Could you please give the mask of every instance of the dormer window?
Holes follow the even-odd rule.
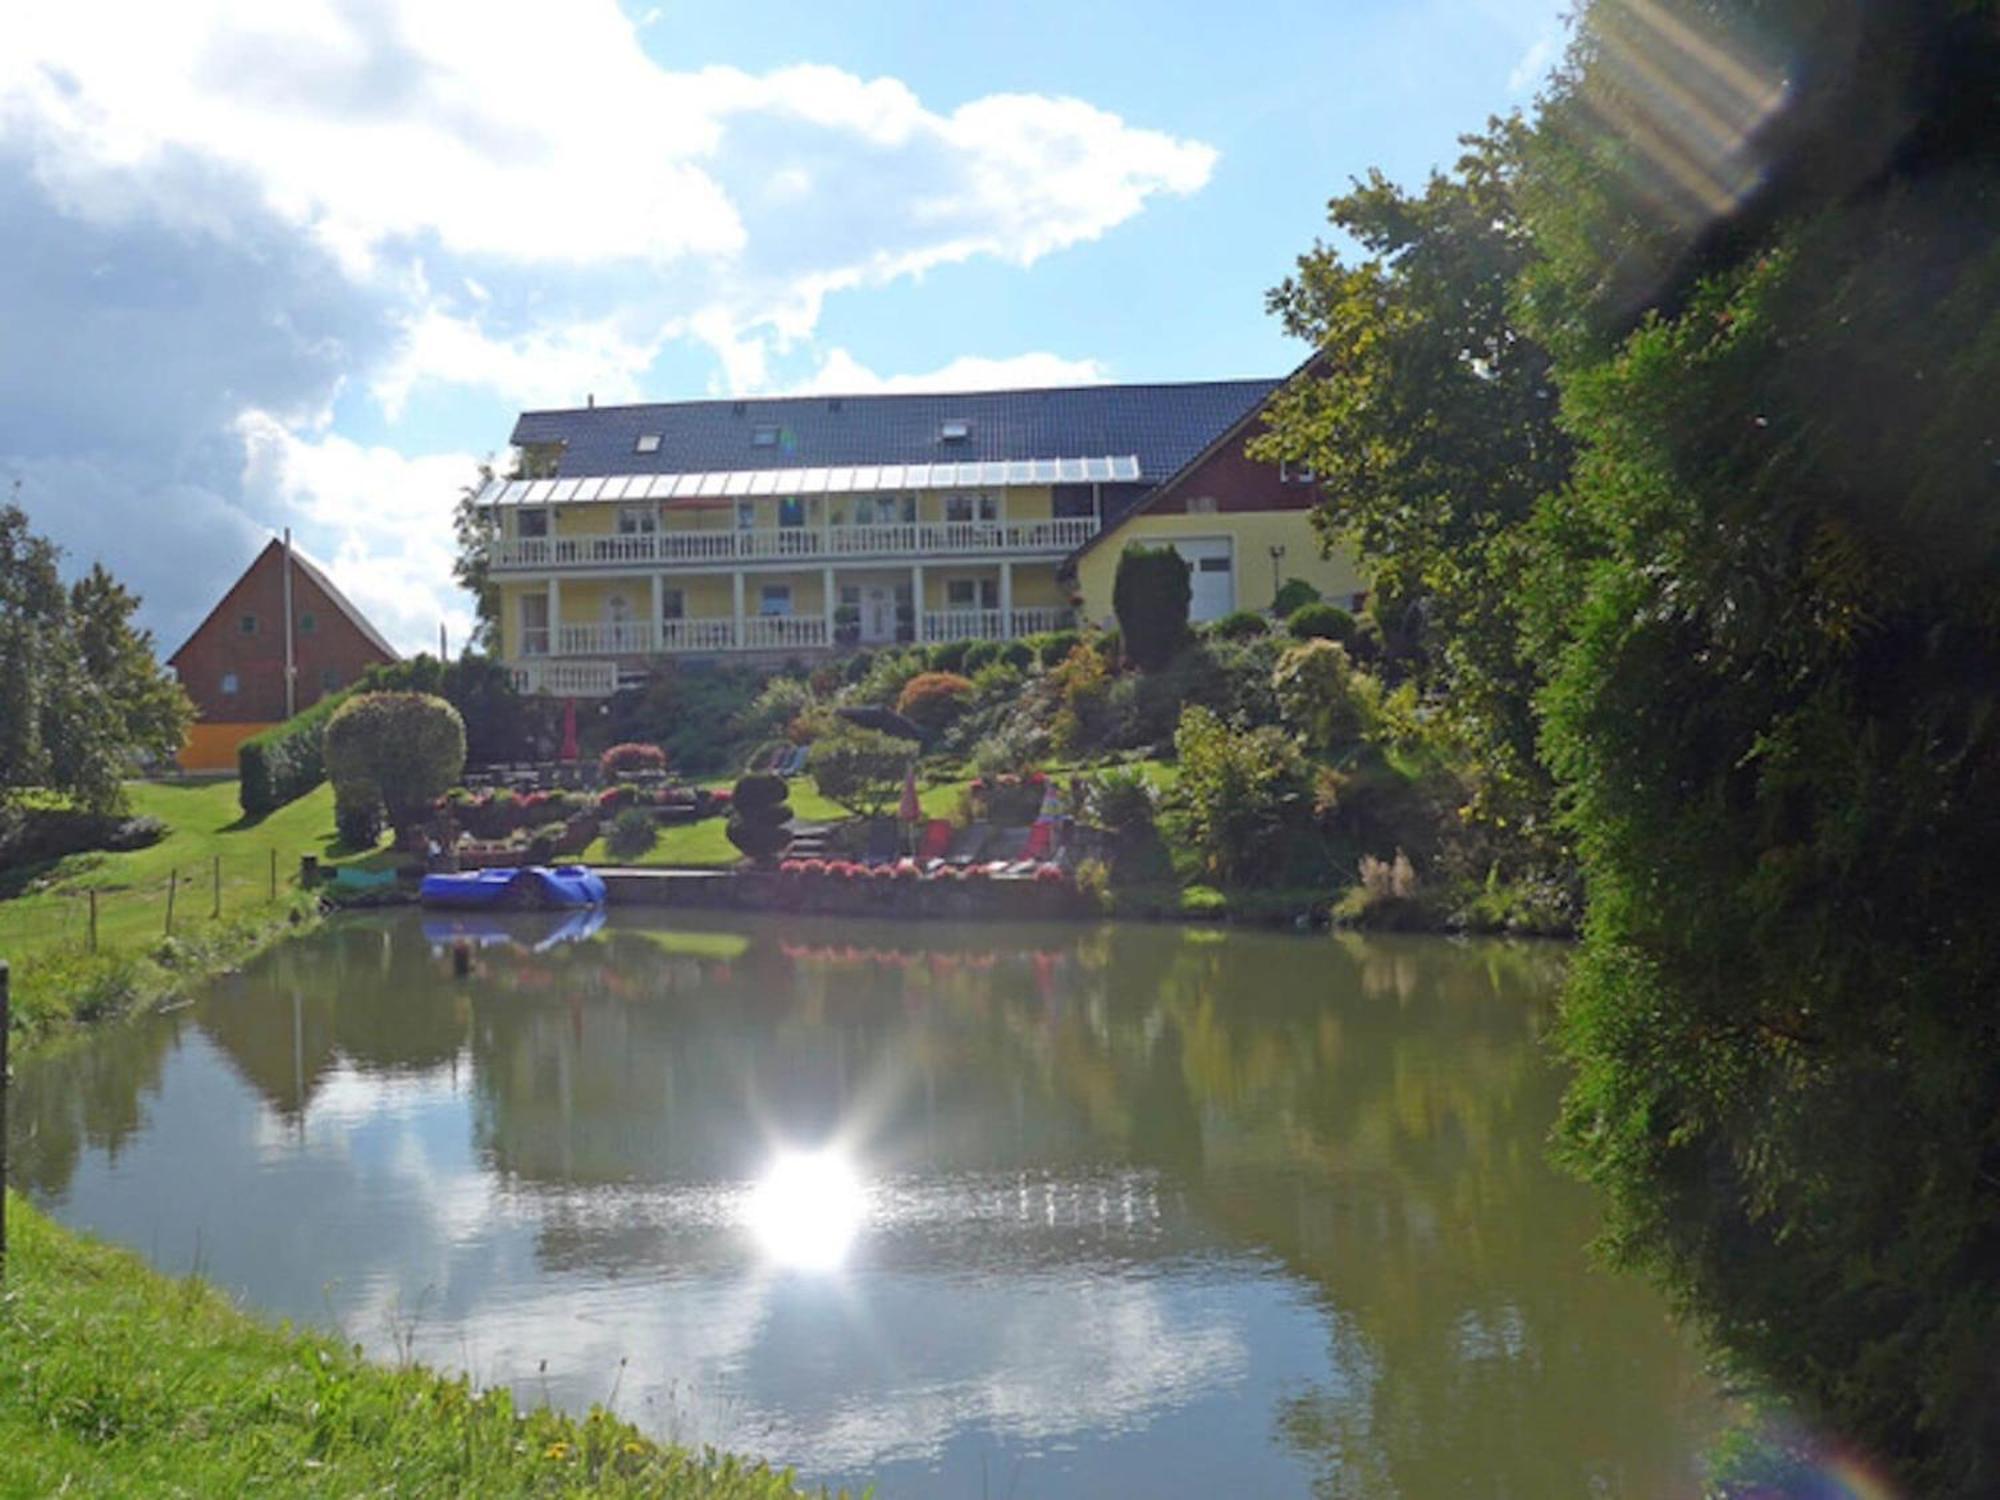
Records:
[[[662,435],[655,433],[638,434],[635,444],[635,452],[641,454],[655,454],[661,449]]]
[[[962,419],[947,419],[940,424],[939,433],[939,441],[946,443],[958,443],[968,441],[970,434],[970,423]]]
[[[752,443],[754,447],[775,447],[779,439],[779,428],[774,425],[761,425],[753,428]]]

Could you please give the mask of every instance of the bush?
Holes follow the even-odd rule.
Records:
[[[907,682],[927,669],[926,653],[919,647],[906,651],[885,650],[877,654],[867,673],[851,692],[851,700],[857,703],[893,708]]]
[[[969,677],[999,659],[1001,643],[993,640],[978,640],[969,644],[964,653],[961,665],[956,669]]]
[[[1150,832],[1154,827],[1158,809],[1158,795],[1150,780],[1140,771],[1128,768],[1112,768],[1100,773],[1087,785],[1086,808],[1092,822],[1108,831],[1118,834]]]
[[[1150,548],[1135,544],[1127,547],[1119,558],[1113,592],[1113,605],[1126,652],[1142,670],[1151,671],[1167,665],[1187,641],[1191,591],[1189,564],[1171,547]]]
[[[999,643],[996,661],[1019,672],[1025,672],[1036,662],[1036,653],[1027,641],[1017,639]]]
[[[326,723],[323,750],[327,769],[335,784],[336,801],[382,803],[399,836],[407,836],[426,821],[436,800],[459,780],[465,761],[464,725],[456,709],[443,699],[420,693],[360,693],[346,700]]]
[[[314,788],[328,776],[323,756],[323,738],[329,718],[353,695],[344,692],[322,700],[306,710],[242,742],[238,752],[240,805],[247,816],[262,817]]]
[[[0,810],[0,870],[52,861],[74,853],[102,850],[127,851],[150,846],[166,835],[166,824],[152,816],[130,817],[75,807],[19,807]]]
[[[1237,610],[1212,622],[1206,627],[1209,634],[1223,639],[1236,640],[1265,635],[1269,628],[1268,623],[1262,615],[1253,611]]]
[[[1080,644],[1048,675],[1060,706],[1051,725],[1051,736],[1056,750],[1069,755],[1098,742],[1103,730],[1111,687],[1110,671],[1104,655],[1087,644]]]
[[[1309,786],[1297,749],[1287,737],[1268,727],[1247,731],[1232,730],[1210,710],[1197,705],[1185,710],[1174,740],[1181,769],[1177,795],[1186,813],[1189,834],[1206,870],[1227,885],[1271,884],[1285,870],[1287,821],[1300,820],[1309,806]]]
[[[652,849],[657,841],[658,825],[650,813],[642,808],[627,808],[617,814],[606,837],[606,847],[609,853],[621,859],[637,858]]]
[[[350,850],[365,850],[375,848],[382,831],[381,801],[369,788],[366,794],[336,795],[334,818],[337,837],[342,846]]]
[[[1285,650],[1273,672],[1272,683],[1283,719],[1312,750],[1325,751],[1366,737],[1374,721],[1380,693],[1373,680],[1353,670],[1346,649],[1332,639],[1317,638],[1303,641]]]
[[[747,736],[766,738],[784,734],[791,723],[816,705],[816,695],[808,683],[796,677],[776,676],[765,683],[750,706],[739,717],[737,728]]]
[[[844,723],[814,743],[807,768],[821,794],[857,816],[878,817],[895,801],[913,754],[909,743],[878,731]]]
[[[1018,695],[1023,680],[1020,668],[1004,661],[993,661],[976,671],[972,680],[973,697],[981,705],[1010,702]]]
[[[640,742],[627,742],[611,746],[602,753],[599,760],[599,776],[602,781],[611,782],[637,773],[650,772],[664,773],[668,764],[666,753],[658,745]]]
[[[1331,604],[1319,603],[1306,605],[1292,612],[1287,618],[1287,631],[1297,640],[1321,639],[1332,640],[1351,647],[1359,631],[1354,617],[1347,611]]]
[[[1285,581],[1275,594],[1272,610],[1277,617],[1287,619],[1301,607],[1321,602],[1322,596],[1316,587],[1301,579],[1293,578]]]
[[[730,842],[748,857],[760,863],[767,863],[780,854],[791,838],[787,826],[792,812],[786,799],[787,789],[783,779],[767,773],[754,773],[740,778],[734,787],[731,799],[731,815],[725,831]]]
[[[1081,641],[1081,635],[1073,629],[1046,633],[1034,639],[1033,646],[1039,664],[1046,669],[1054,667],[1067,659]]]
[[[963,672],[966,654],[973,643],[965,639],[951,642],[941,643],[930,648],[927,657],[928,667],[932,672]]]
[[[904,687],[896,702],[896,710],[928,733],[940,733],[965,707],[974,687],[966,677],[951,672],[933,671],[912,678]]]

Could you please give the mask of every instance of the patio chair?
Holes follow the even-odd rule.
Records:
[[[944,859],[945,863],[955,866],[968,866],[978,862],[992,833],[992,825],[985,823],[974,823],[952,836]]]
[[[892,863],[897,859],[901,851],[896,824],[892,819],[875,819],[870,825],[862,862],[871,866]]]

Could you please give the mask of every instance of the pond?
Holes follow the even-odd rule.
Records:
[[[1716,1413],[1699,1361],[1650,1290],[1590,1265],[1593,1199],[1544,1160],[1561,1083],[1540,1042],[1564,956],[1556,949],[1138,926],[906,925],[701,915],[696,926],[617,912],[601,929],[529,920],[479,933],[472,975],[455,979],[444,926],[409,912],[341,920],[270,953],[181,1012],[105,1031],[21,1064],[10,1116],[14,1181],[65,1222],[127,1244],[170,1273],[195,1269],[266,1313],[335,1327],[383,1358],[413,1357],[575,1409],[601,1400],[660,1436],[738,1449],[887,1496],[1650,1496],[1683,1492]]]

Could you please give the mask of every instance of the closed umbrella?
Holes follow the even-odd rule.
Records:
[[[565,762],[572,762],[580,759],[580,750],[577,725],[576,704],[573,698],[565,699],[564,718],[564,730],[559,759]]]
[[[906,771],[898,815],[900,820],[906,823],[914,823],[922,817],[922,810],[917,791],[914,766],[914,762]]]

